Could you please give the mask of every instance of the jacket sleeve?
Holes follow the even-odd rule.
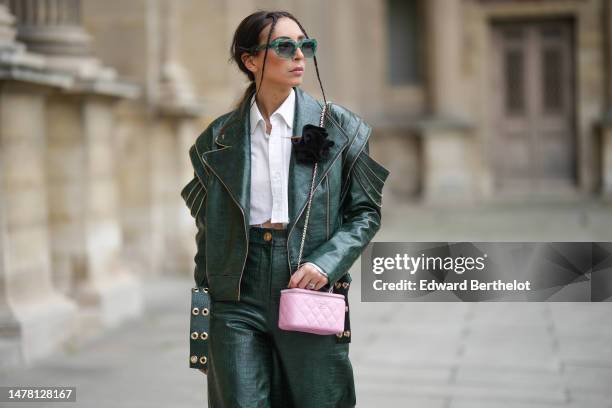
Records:
[[[194,172],[194,176],[190,182],[182,188],[181,195],[190,212],[191,216],[194,218],[197,229],[195,237],[197,248],[194,259],[195,263],[194,278],[196,287],[207,287],[205,245],[206,241],[205,224],[206,220],[205,213],[205,202],[207,191],[205,186],[198,176]]]
[[[213,130],[219,126],[225,119],[229,115],[224,115],[211,122],[208,126],[196,139],[194,143],[189,150],[190,161],[194,171],[194,176],[186,186],[181,190],[181,195],[191,214],[194,219],[197,230],[195,237],[197,248],[194,259],[195,263],[194,278],[196,286],[201,287],[208,287],[206,254],[205,250],[206,246],[206,227],[207,223],[206,206],[206,200],[208,193],[208,187],[211,174],[205,165],[202,159],[202,154],[212,149],[213,143]]]
[[[205,201],[207,194],[206,186],[194,171],[194,178],[181,190],[181,195],[195,220],[197,229],[196,238],[197,250],[194,258],[195,262],[194,278],[196,287],[192,288],[191,301],[191,309],[189,327],[189,367],[196,369],[208,369],[208,335],[209,329],[210,299],[207,288],[208,286],[206,270],[205,241],[206,237],[205,228],[206,217],[204,216],[205,208]]]
[[[334,285],[350,268],[380,228],[381,222],[382,190],[389,171],[369,156],[369,141],[367,140],[357,156],[349,174],[348,189],[342,203],[342,224],[329,239],[303,258],[303,262],[311,262],[319,266],[327,273],[329,281],[328,285]]]

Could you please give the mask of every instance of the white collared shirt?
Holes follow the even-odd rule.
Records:
[[[293,131],[293,125],[295,105],[295,90],[292,89],[289,95],[276,111],[270,114],[271,132],[267,135],[265,121],[259,110],[257,103],[253,103],[254,95],[250,100],[251,172],[250,207],[250,224],[260,224],[269,221],[273,223],[282,223],[286,226],[289,222],[288,205],[288,180],[292,146],[291,139]],[[313,266],[322,274],[327,275],[322,269],[313,263],[307,262]]]
[[[271,133],[267,135],[265,121],[258,108],[257,103],[253,103],[253,97],[250,102],[252,106],[250,112],[251,138],[251,193],[250,216],[251,224],[260,224],[269,220],[273,223],[282,223],[286,226],[289,222],[288,207],[288,177],[292,146],[291,141],[295,103],[295,92],[293,88],[289,95],[276,111],[270,115]]]

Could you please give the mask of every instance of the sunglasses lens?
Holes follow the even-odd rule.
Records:
[[[305,57],[312,57],[315,55],[316,49],[316,45],[315,41],[307,40],[303,42],[301,49]]]
[[[277,49],[279,56],[287,58],[291,58],[295,54],[296,48],[295,44],[289,41],[283,41],[278,44]]]

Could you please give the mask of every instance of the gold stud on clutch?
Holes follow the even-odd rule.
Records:
[[[193,355],[190,358],[190,362],[194,364],[198,361],[198,360],[197,356]]]
[[[198,338],[199,335],[197,331],[195,331],[191,333],[191,339],[195,339],[194,340]]]
[[[344,331],[344,333],[343,333],[345,337],[350,337],[350,331],[346,330],[348,331]]]
[[[204,316],[207,316],[209,314],[209,310],[208,308],[204,308],[201,310],[201,314]]]
[[[200,361],[201,364],[206,364],[207,360],[207,357],[205,356],[201,356],[199,361]]]
[[[199,308],[195,307],[192,310],[192,314],[194,315],[198,315],[199,311]]]
[[[209,292],[209,288],[208,287],[204,287],[203,290],[203,292],[208,293]]]
[[[206,332],[202,332],[200,335],[200,337],[202,340],[206,340],[208,338],[208,334]]]

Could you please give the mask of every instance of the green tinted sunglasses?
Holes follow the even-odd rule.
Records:
[[[317,47],[317,43],[316,39],[310,38],[306,38],[302,39],[297,42],[290,38],[277,38],[269,43],[268,45],[264,44],[252,47],[252,52],[267,48],[272,48],[280,58],[294,58],[298,48],[300,48],[305,57],[309,58],[315,55]]]

